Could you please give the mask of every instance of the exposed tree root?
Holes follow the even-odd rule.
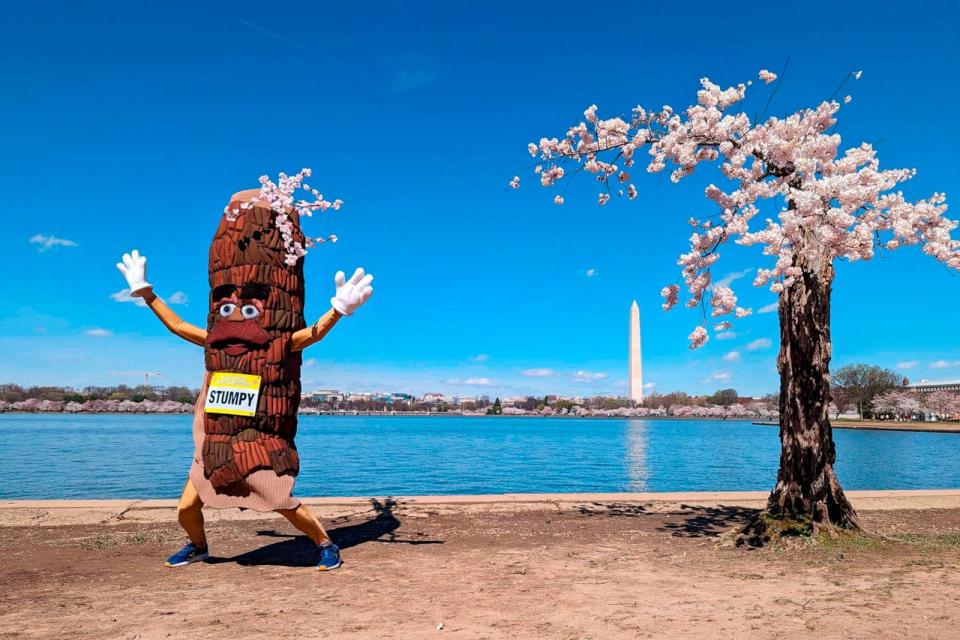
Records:
[[[837,523],[826,521],[816,521],[807,516],[786,516],[782,514],[775,515],[765,509],[752,518],[740,531],[736,539],[736,546],[747,546],[753,548],[778,545],[801,540],[811,542],[825,537],[831,540],[840,540],[858,536],[864,536],[881,540],[888,540],[883,536],[863,530],[856,520]]]

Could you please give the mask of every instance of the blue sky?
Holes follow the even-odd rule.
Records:
[[[527,176],[523,189],[511,191],[506,182],[528,164],[527,142],[563,132],[593,102],[611,116],[637,105],[689,105],[703,75],[726,86],[790,64],[769,111],[780,114],[827,98],[849,70],[864,70],[838,126],[846,147],[869,141],[878,148],[882,166],[914,166],[919,172],[905,192],[921,198],[936,190],[957,198],[955,156],[960,130],[955,121],[960,61],[953,31],[960,15],[947,4],[904,3],[881,12],[873,3],[819,12],[772,6],[746,12],[715,3],[686,4],[681,16],[662,4],[634,11],[623,5],[588,17],[580,4],[551,3],[549,11],[520,3],[342,3],[271,5],[270,12],[246,2],[76,5],[39,2],[7,6],[0,30],[5,99],[1,101],[4,285],[0,295],[0,381],[73,385],[135,383],[143,370],[162,372],[157,383],[199,385],[203,368],[201,350],[171,337],[147,309],[110,298],[125,286],[114,265],[122,252],[136,247],[149,257],[149,279],[187,320],[204,323],[207,248],[225,201],[233,191],[254,186],[259,175],[310,166],[324,195],[344,199],[344,209],[307,222],[308,233],[342,238],[307,255],[308,317],[325,312],[335,270],[362,265],[377,276],[373,300],[306,354],[305,387],[497,395],[625,393],[628,307],[636,297],[642,314],[645,379],[660,391],[710,392],[729,385],[748,395],[776,390],[777,314],[761,313],[736,323],[735,336],[688,352],[686,336],[698,321],[695,311],[660,311],[659,288],[678,280],[677,255],[686,249],[687,217],[709,212],[701,176],[673,186],[664,175],[639,179],[640,198],[598,208],[590,181],[572,185],[563,208]],[[834,365],[864,360],[897,369],[912,378],[960,378],[960,278],[910,247],[862,264],[839,264],[833,306]],[[724,252],[715,276],[743,274],[734,290],[755,310],[775,301],[772,293],[749,286],[752,271],[766,264],[755,250],[733,247]],[[768,96],[754,84],[754,103]]]

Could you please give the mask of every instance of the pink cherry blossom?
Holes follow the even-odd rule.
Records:
[[[699,348],[705,344],[709,339],[707,331],[704,326],[697,326],[694,330],[688,337],[689,343],[689,347],[691,350]]]
[[[677,304],[678,301],[679,285],[670,285],[661,289],[661,296],[666,299],[662,306],[663,310],[668,310],[672,308]]]
[[[559,166],[554,166],[541,173],[541,184],[544,186],[551,186],[556,180],[561,179],[564,175],[564,169]]]
[[[763,68],[759,73],[759,79],[762,80],[765,84],[769,84],[773,82],[777,79],[777,75]]]
[[[520,184],[520,180],[519,176],[514,176],[510,182],[509,181],[509,186],[514,189],[515,189],[519,188]]]
[[[316,238],[305,240],[306,247],[293,239],[293,224],[289,217],[290,212],[296,211],[301,218],[312,216],[314,210],[326,211],[328,209],[339,210],[343,203],[339,198],[331,202],[327,201],[319,191],[304,183],[304,179],[312,175],[311,168],[304,168],[293,177],[281,172],[275,184],[266,174],[259,179],[261,185],[259,201],[266,204],[277,213],[275,223],[284,243],[285,263],[292,266],[307,253],[306,249],[315,243],[336,242],[336,236],[330,236],[326,239]],[[236,208],[232,209],[228,207],[223,211],[228,219],[235,220],[240,211]],[[299,189],[311,194],[314,200],[295,199],[294,195]],[[239,204],[239,209],[247,210],[253,205],[250,201]]]

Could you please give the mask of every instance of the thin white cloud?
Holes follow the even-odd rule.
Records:
[[[722,359],[729,362],[736,362],[741,359],[741,355],[737,350],[732,350],[723,356]]]
[[[528,377],[547,377],[554,376],[556,372],[552,369],[548,368],[532,368],[521,371],[521,375]]]
[[[598,271],[594,268],[590,268],[585,271],[585,274],[589,279],[598,275]]]
[[[129,288],[125,288],[115,293],[109,295],[110,298],[117,302],[130,302],[135,304],[138,306],[143,307],[147,306],[142,297],[133,297]]]
[[[438,76],[434,62],[430,57],[417,54],[393,55],[388,63],[391,70],[391,89],[396,92],[405,92],[421,88],[434,83]]]
[[[75,247],[79,245],[75,242],[64,238],[59,238],[54,235],[50,235],[36,234],[28,241],[32,244],[37,244],[41,245],[38,251],[43,252],[47,251],[52,248],[59,246],[68,247]]]
[[[951,361],[940,359],[933,362],[929,365],[929,368],[934,369],[942,369],[951,368],[956,366],[960,366],[960,360],[956,361]]]
[[[311,367],[316,366],[317,362],[318,361],[314,358],[308,358],[302,362],[302,366],[305,367]]]
[[[918,366],[920,364],[916,359],[911,361],[905,361],[897,363],[896,368],[901,369],[912,369]]]
[[[749,268],[741,271],[731,272],[727,274],[721,279],[714,281],[713,286],[718,287],[729,287],[732,282],[745,277],[753,270]]]
[[[179,305],[188,305],[189,299],[186,293],[182,291],[177,291],[170,295],[170,296],[167,300],[168,304]]]
[[[770,348],[772,345],[772,341],[768,338],[759,338],[752,341],[745,346],[746,350],[753,351]]]
[[[729,382],[732,378],[732,374],[728,371],[716,370],[711,373],[703,382]]]
[[[715,334],[715,339],[720,341],[727,340],[735,339],[738,335],[735,331],[730,331],[718,332],[720,333]]]
[[[114,334],[109,330],[101,328],[91,328],[84,331],[85,335],[93,337],[106,337]]]
[[[450,378],[445,381],[447,384],[456,385],[485,386],[490,386],[496,384],[498,380],[485,377],[473,377],[465,379]]]
[[[778,310],[778,302],[773,302],[758,309],[758,313],[763,314],[775,312]]]
[[[648,382],[643,384],[643,389],[647,391],[651,391],[655,388],[657,383],[655,382]]]
[[[467,357],[470,362],[481,363],[487,362],[490,358],[489,354],[482,353],[474,356]]]
[[[607,374],[600,372],[591,372],[580,370],[574,374],[573,379],[574,382],[594,382],[605,379],[607,378]]]

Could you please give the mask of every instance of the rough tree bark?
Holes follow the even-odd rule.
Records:
[[[829,527],[860,529],[856,513],[844,494],[833,468],[836,454],[829,417],[830,387],[829,363],[831,358],[830,300],[834,269],[832,264],[812,265],[797,257],[794,262],[803,272],[779,297],[780,343],[778,370],[781,378],[780,399],[780,427],[781,455],[777,482],[768,500],[767,508],[744,529],[742,540],[753,545],[762,544],[778,532],[801,533],[803,529],[814,532]],[[783,521],[794,523],[793,528],[781,526]],[[781,521],[780,527],[770,523]]]

